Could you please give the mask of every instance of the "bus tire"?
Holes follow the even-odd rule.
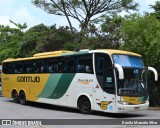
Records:
[[[81,97],[78,101],[78,106],[81,113],[86,114],[90,114],[91,112],[91,104],[88,98],[86,97]]]
[[[14,90],[12,93],[13,102],[15,103],[19,103],[19,98],[18,93]]]
[[[21,91],[19,96],[20,100],[20,104],[23,105],[25,105],[27,103],[26,98],[25,92],[23,91]]]

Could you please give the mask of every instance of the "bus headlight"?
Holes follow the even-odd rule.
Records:
[[[125,105],[129,105],[129,103],[124,101],[118,101],[119,104]]]

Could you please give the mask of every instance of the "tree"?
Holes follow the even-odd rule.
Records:
[[[105,49],[103,48],[112,49],[118,49],[120,47],[121,43],[122,37],[120,33],[121,24],[123,19],[124,18],[116,14],[114,14],[110,16],[106,16],[104,20],[101,24],[101,26],[102,27],[98,28],[94,25],[89,25],[88,30],[88,35],[90,36],[84,36],[82,39],[81,43],[79,47],[80,48],[99,49]]]
[[[66,48],[70,50],[72,50],[74,49],[74,45],[72,48],[73,41],[74,43],[74,36],[68,28],[69,27],[62,27],[56,28],[56,25],[48,26],[47,26],[43,24],[39,24],[31,28],[25,32],[25,34],[22,39],[20,43],[19,42],[20,48],[19,50],[21,57],[33,56],[32,55],[38,52],[45,52],[59,50]]]
[[[16,23],[14,21],[10,20],[10,22],[16,26],[16,28],[11,28],[8,26],[6,26],[0,25],[0,63],[5,59],[10,58],[19,57],[21,56],[19,51],[20,47],[20,43],[22,40],[25,33],[22,31],[27,28],[27,27],[26,23],[22,24]]]
[[[6,26],[0,25],[0,44],[6,43],[10,41],[11,37],[16,36],[22,36],[23,34],[23,33],[20,29],[16,28],[11,28],[8,26]]]
[[[23,25],[19,23],[15,23],[14,21],[10,20],[9,21],[22,31],[27,28],[27,24],[25,22]]]
[[[10,28],[9,26],[5,26],[1,25],[0,28],[0,63],[5,59],[9,58],[18,57],[19,55],[19,42],[21,41],[24,34],[20,29],[16,28]]]
[[[155,5],[150,5],[152,9],[153,8],[154,9],[154,13],[152,14],[156,15],[157,18],[160,19],[160,1],[157,1]]]
[[[22,31],[24,27],[22,25],[15,23],[17,25],[21,27],[15,28],[11,28],[8,26],[0,26],[0,63],[4,60],[8,58],[28,57],[31,56],[36,53],[41,52],[45,52],[58,50],[65,49],[71,50],[75,49],[74,41],[76,36],[73,34],[71,32],[68,27],[62,27],[56,28],[56,25],[49,26],[43,25],[45,24],[40,24],[33,27],[24,32]]]
[[[118,49],[120,47],[122,36],[120,34],[121,22],[122,24],[123,19],[122,17],[115,14],[111,16],[106,16],[105,19],[105,21],[101,24],[102,34],[103,37],[106,38],[106,43],[108,42],[107,46],[108,44],[110,47],[111,48]]]
[[[19,54],[22,56],[20,57],[25,57],[32,56],[35,52],[36,54],[36,49],[35,51],[39,38],[42,38],[40,37],[46,35],[46,33],[45,33],[48,29],[48,27],[43,24],[38,24],[40,25],[37,25],[33,27],[26,31],[20,43],[19,44],[20,48],[19,50]]]
[[[59,27],[57,30],[56,26],[50,26],[47,30],[42,32],[43,34],[38,38],[37,43],[35,50],[38,52],[45,52],[59,50],[65,49],[63,48],[67,45],[65,44],[68,43],[74,42],[74,38],[75,38],[73,34],[68,30],[68,27]]]
[[[155,66],[159,65],[158,62],[159,64],[158,60],[160,60],[160,48],[159,50],[160,44],[159,42],[160,38],[160,21],[153,16],[149,14],[146,13],[144,16],[141,16],[137,14],[133,14],[125,18],[125,20],[123,20],[121,28],[121,32],[123,40],[124,43],[122,44],[121,48],[124,49],[131,51],[133,51],[142,55],[144,59],[146,65],[150,65],[155,67]]]
[[[32,3],[36,6],[51,14],[62,16],[64,16],[66,17],[69,24],[70,28],[73,34],[73,28],[69,17],[76,19],[80,24],[82,33],[86,28],[87,30],[88,25],[93,23],[93,22],[97,21],[105,16],[107,15],[105,14],[110,14],[114,12],[119,12],[123,10],[129,11],[130,10],[135,10],[138,4],[133,2],[133,0],[32,0]]]

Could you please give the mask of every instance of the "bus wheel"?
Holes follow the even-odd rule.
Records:
[[[87,97],[83,97],[79,99],[78,104],[79,109],[81,113],[86,114],[90,114],[91,112],[91,104],[88,98]]]
[[[19,97],[17,92],[15,91],[13,91],[12,94],[13,102],[15,103],[19,103]]]
[[[20,98],[20,103],[21,105],[25,105],[27,103],[26,98],[26,96],[23,90],[22,93],[21,91],[19,96]]]

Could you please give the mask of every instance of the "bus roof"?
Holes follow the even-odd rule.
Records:
[[[107,49],[103,49],[93,50],[83,49],[85,50],[81,50],[77,52],[73,51],[63,50],[50,52],[38,53],[33,55],[33,57],[21,58],[15,58],[17,59],[11,58],[7,59],[2,62],[6,62],[18,61],[25,60],[29,60],[41,58],[48,58],[58,56],[62,56],[73,55],[77,55],[89,53],[94,53],[98,52],[103,53],[107,53],[111,55],[115,54],[119,54],[130,55],[137,56],[141,57],[141,55],[131,52],[121,50]]]
[[[120,50],[108,49],[100,49],[100,51],[105,51],[110,54],[112,55],[115,54],[119,54],[130,55],[137,56],[141,57],[141,55],[139,54],[127,51]],[[98,49],[98,51],[99,51],[99,50]]]

